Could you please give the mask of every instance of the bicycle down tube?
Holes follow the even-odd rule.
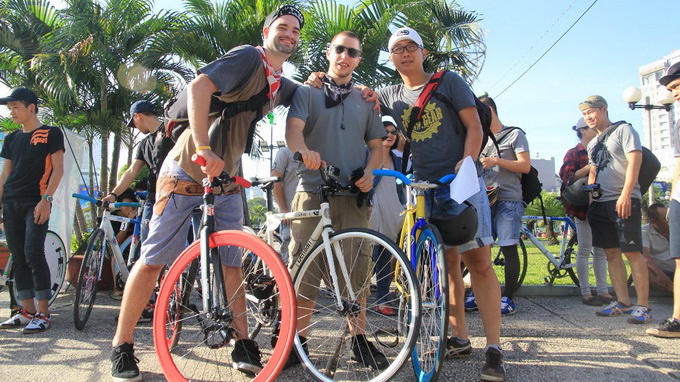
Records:
[[[555,257],[526,226],[526,224],[522,224],[522,233],[526,234],[528,238],[554,266],[558,268],[562,267],[561,261],[555,258]],[[566,239],[570,229],[572,229],[575,233],[575,226],[573,221],[568,217],[546,217],[547,221],[559,221],[564,222],[562,229],[562,237],[560,251],[560,259],[565,259],[561,254],[564,254],[568,241]],[[539,216],[523,216],[522,220],[541,220],[545,217]],[[572,268],[576,267],[575,263],[567,266]]]

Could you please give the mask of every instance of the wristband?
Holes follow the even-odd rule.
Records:
[[[113,195],[116,199],[116,200],[118,199],[118,195],[117,195],[113,192],[109,192],[111,193],[107,194],[107,196],[109,195]]]
[[[196,149],[196,151],[207,150],[212,151],[211,147],[207,145],[203,145],[205,146],[198,146]]]

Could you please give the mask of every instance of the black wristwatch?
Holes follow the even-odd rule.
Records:
[[[44,196],[43,194],[41,198],[48,201],[51,205],[53,202],[53,196],[45,194]]]

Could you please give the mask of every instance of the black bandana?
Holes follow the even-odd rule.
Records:
[[[302,29],[304,25],[304,17],[301,11],[292,5],[285,5],[269,14],[266,18],[264,24],[265,27],[269,27],[275,20],[282,16],[287,15],[293,16],[297,19],[299,23],[300,29]]]
[[[323,88],[325,96],[325,104],[326,108],[331,108],[339,104],[351,93],[353,89],[353,85],[351,81],[349,83],[342,85],[337,85],[332,78],[326,75],[322,79],[324,87]]]

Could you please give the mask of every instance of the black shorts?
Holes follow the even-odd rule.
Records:
[[[626,219],[621,219],[616,212],[616,200],[611,201],[591,203],[588,209],[587,217],[592,231],[592,245],[603,249],[618,248],[623,252],[642,252],[641,221],[641,200],[633,198],[631,200],[631,215]]]

